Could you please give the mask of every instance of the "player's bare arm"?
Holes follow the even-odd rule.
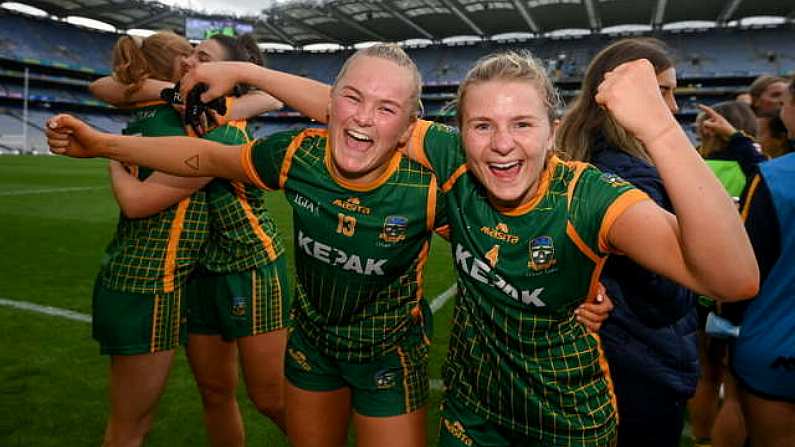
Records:
[[[53,153],[78,158],[101,157],[146,167],[173,175],[189,177],[220,177],[234,180],[249,181],[240,163],[240,151],[242,146],[227,146],[210,141],[186,137],[144,137],[122,136],[99,132],[73,116],[63,114],[49,119],[46,132],[50,149]]]
[[[608,235],[609,244],[651,270],[658,272],[690,288],[720,300],[731,301],[747,298],[756,294],[759,286],[759,274],[753,251],[735,206],[717,179],[694,149],[674,117],[667,108],[657,86],[653,66],[647,60],[637,60],[621,65],[606,75],[595,99],[608,110],[620,124],[636,136],[646,147],[653,159],[676,211],[676,217],[649,201],[638,202],[617,218]]]

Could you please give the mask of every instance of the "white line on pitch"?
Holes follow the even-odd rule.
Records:
[[[17,301],[0,298],[0,305],[26,310],[32,311],[48,315],[56,316],[77,321],[87,322],[91,322],[91,316],[70,310],[47,306],[40,305],[24,301]]]
[[[77,321],[87,322],[91,322],[91,316],[70,310],[47,306],[40,305],[24,301],[19,301],[0,298],[0,305],[36,312],[48,315],[60,317]],[[430,307],[434,313],[444,306],[456,293],[456,286],[455,284],[433,299]],[[430,384],[431,389],[436,390],[443,390],[443,382],[439,379],[431,379]]]
[[[432,300],[430,306],[433,313],[435,313],[445,305],[449,299],[456,295],[457,288],[455,283],[445,291]]]
[[[72,192],[105,189],[105,186],[94,186],[92,187],[75,187],[53,188],[35,189],[12,191],[4,191],[0,192],[0,196],[12,196],[36,194],[44,194],[55,193]]]

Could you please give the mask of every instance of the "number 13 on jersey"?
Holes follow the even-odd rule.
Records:
[[[338,212],[338,224],[336,232],[348,237],[352,237],[355,231],[356,219],[355,217],[346,215]]]

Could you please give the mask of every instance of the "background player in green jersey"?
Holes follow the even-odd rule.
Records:
[[[238,351],[249,396],[259,411],[284,429],[284,377],[282,365],[285,348],[289,287],[281,239],[265,205],[265,191],[241,183],[209,178],[192,179],[157,173],[143,182],[125,171],[118,162],[110,162],[116,193],[123,211],[130,217],[149,217],[200,190],[207,201],[210,233],[199,260],[201,270],[193,275],[186,304],[188,308],[188,357],[202,397],[206,427],[212,446],[242,446],[246,441],[236,398],[236,391],[239,375],[237,365]],[[262,64],[261,54],[250,34],[236,38],[218,35],[199,44],[188,57],[183,58],[179,70],[183,74],[198,64],[209,61],[238,60]],[[119,105],[159,99],[159,89],[174,86],[169,82],[147,79],[140,90],[126,96],[127,87],[109,76],[92,83],[92,92],[102,99]],[[215,118],[220,122],[254,115],[281,107],[280,103],[262,91],[247,91],[243,96],[228,101],[228,115]],[[206,134],[205,138],[225,144],[242,144],[249,140],[243,122],[230,122],[229,126],[220,127]]]
[[[401,157],[395,149],[407,139],[418,111],[419,75],[412,61],[397,46],[379,46],[351,59],[340,74],[330,108],[330,130],[283,134],[234,150],[194,139],[158,140],[134,138],[121,138],[146,165],[166,167],[175,174],[221,176],[285,189],[294,207],[299,258],[299,288],[296,331],[290,342],[293,379],[301,385],[290,384],[287,398],[289,435],[294,445],[338,445],[344,443],[351,407],[360,445],[423,445],[425,441],[425,403],[428,391],[427,362],[427,304],[422,300],[421,275],[429,244],[430,231],[436,224],[435,183],[430,171]],[[103,137],[71,117],[59,116],[51,124],[52,147],[60,148],[58,141],[72,142],[72,149],[93,147],[92,136]],[[171,150],[158,154],[151,149],[163,145]],[[333,312],[353,307],[354,312],[340,315]],[[199,163],[183,163],[198,154]],[[172,150],[182,152],[183,157],[171,157]]]
[[[653,69],[647,61],[629,62],[608,73],[596,100],[649,149],[679,215],[679,219],[652,203],[618,177],[604,176],[587,165],[563,162],[553,156],[555,92],[543,70],[528,58],[513,53],[487,57],[470,72],[459,93],[459,122],[463,135],[441,126],[416,125],[408,151],[433,166],[448,197],[451,236],[462,295],[456,306],[456,333],[444,374],[448,387],[442,438],[444,444],[477,445],[610,445],[614,440],[616,422],[609,382],[597,338],[572,325],[571,311],[582,292],[594,293],[600,269],[609,252],[622,252],[648,268],[696,290],[707,291],[725,300],[751,296],[758,286],[758,275],[751,251],[733,206],[693,149],[668,110],[658,88]],[[314,83],[307,82],[299,88],[294,84],[292,97],[275,95],[289,104],[318,118],[318,96],[305,94]],[[730,276],[711,261],[716,258],[733,259]],[[206,73],[193,73],[194,79],[207,81]]]
[[[92,309],[94,338],[99,341],[102,353],[111,355],[109,388],[110,410],[104,442],[107,446],[140,445],[151,426],[154,409],[164,388],[176,346],[184,340],[183,310],[184,286],[206,238],[207,208],[205,198],[201,196],[182,200],[145,219],[131,219],[124,214],[120,215],[116,232],[108,248],[96,281]],[[139,42],[130,37],[120,37],[113,51],[113,70],[115,76],[131,84],[130,90],[134,91],[142,79],[151,78],[165,81],[174,80],[174,61],[190,53],[192,46],[183,38],[171,33],[157,33]],[[144,116],[135,115],[127,130],[137,127],[143,133],[158,127],[161,135],[178,135],[182,132],[180,119],[169,109],[170,127],[156,116],[163,111],[148,108]],[[114,194],[122,204],[121,186],[116,173],[124,168],[115,164],[111,177]],[[130,167],[138,178],[158,178],[151,171]],[[202,180],[191,179],[196,185]]]

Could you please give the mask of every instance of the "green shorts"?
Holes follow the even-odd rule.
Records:
[[[193,275],[188,286],[191,291],[188,301],[188,333],[220,335],[227,340],[265,333],[285,328],[288,322],[289,300],[289,287],[285,257],[281,255],[275,262],[248,271],[223,274],[214,273],[203,270]]]
[[[332,391],[347,387],[351,389],[353,407],[358,414],[371,417],[391,417],[409,413],[421,408],[427,403],[430,392],[429,374],[428,370],[429,346],[426,337],[412,335],[394,350],[365,363],[352,363],[338,360],[319,351],[298,328],[294,328],[289,336],[285,361],[285,375],[292,385],[307,391]]]
[[[604,435],[603,439],[585,440],[569,438],[560,441],[532,439],[520,432],[498,425],[474,412],[458,399],[446,394],[442,403],[439,443],[439,447],[502,447],[521,446],[525,447],[572,446],[582,447],[589,446],[615,446],[616,436],[615,426]]]
[[[186,342],[186,318],[184,306],[182,306],[183,293],[181,288],[174,292],[154,295],[118,291],[105,288],[98,279],[94,288],[92,308],[92,337],[100,343],[100,354],[119,355],[131,355],[171,350]]]

